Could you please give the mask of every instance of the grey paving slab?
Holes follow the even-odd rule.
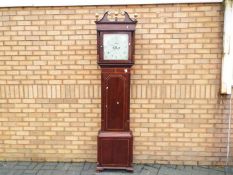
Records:
[[[83,168],[84,172],[86,170],[90,170],[95,169],[96,165],[93,163],[85,162]]]
[[[142,165],[138,164],[140,165],[134,165],[134,173],[140,174],[142,171],[144,167],[144,165],[140,164]]]
[[[4,169],[0,170],[0,175],[5,175],[10,171],[5,169],[6,170],[2,170]]]
[[[96,174],[95,170],[88,170],[86,171],[81,171],[81,174],[79,175],[95,175]]]
[[[65,170],[52,170],[52,175],[66,175],[67,173],[67,171]]]
[[[42,165],[40,169],[45,170],[54,170],[58,168],[57,165],[57,163],[52,163],[54,164],[49,163],[51,164],[44,164],[43,167]],[[64,167],[61,167],[63,166],[59,167],[61,169]]]
[[[144,174],[148,175],[146,174],[150,175],[153,175],[158,174],[159,170],[158,168],[150,165],[145,165],[140,173],[140,174],[144,175]]]
[[[44,163],[37,163],[35,167],[33,168],[36,169],[40,170],[44,165]]]
[[[70,166],[70,164],[68,163],[59,163],[57,164],[55,169],[58,170],[68,170]]]
[[[68,171],[67,170],[66,175],[80,175],[82,173],[79,171]]]
[[[53,175],[53,174],[52,170],[39,170],[37,174],[35,175]]]
[[[39,170],[25,170],[24,173],[24,175],[37,175],[37,174]]]
[[[18,162],[0,162],[0,168],[4,168],[9,169],[14,167],[17,163]]]
[[[220,171],[213,168],[209,169],[211,168],[205,167],[199,167],[193,166],[192,175],[199,175],[197,174],[206,175],[224,175],[224,171]]]
[[[32,163],[30,162],[25,162],[21,161],[23,162],[17,162],[16,165],[21,166],[28,166]]]
[[[228,168],[220,167],[196,166],[167,165],[151,164],[134,164],[134,172],[132,173],[122,170],[106,170],[100,173],[96,173],[96,163],[90,163],[86,162],[78,163],[53,163],[47,162],[49,163],[43,162],[0,162],[0,175],[233,175],[233,167],[226,167]]]
[[[76,166],[72,166],[70,167],[69,167],[68,171],[72,171],[81,172],[83,168],[84,167],[78,167],[80,166],[74,167]]]
[[[174,167],[165,166],[161,166],[161,169],[160,167],[158,175],[191,175],[191,172],[189,171],[185,171],[184,169],[182,170],[177,169]]]
[[[9,172],[5,175],[24,175],[24,170],[9,170]]]
[[[233,175],[233,167],[226,167],[225,170],[226,175]]]

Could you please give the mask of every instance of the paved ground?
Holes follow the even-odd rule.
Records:
[[[95,163],[48,163],[26,162],[0,162],[0,175],[96,175],[94,174],[101,175],[233,175],[233,168],[228,168],[228,173],[225,172],[226,169],[217,167],[212,167],[190,166],[171,166],[167,165],[149,164],[134,164],[134,173],[131,173],[123,171],[109,171],[111,170],[100,172],[102,173],[96,173],[95,170],[96,166]]]

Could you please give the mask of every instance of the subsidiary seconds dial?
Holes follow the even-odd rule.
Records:
[[[121,34],[119,33],[115,34],[104,34],[103,37],[103,54],[104,60],[128,60],[129,44],[129,38],[128,34],[124,34],[124,33]]]

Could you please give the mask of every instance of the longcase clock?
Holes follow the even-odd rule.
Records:
[[[130,108],[130,73],[131,67],[134,63],[134,40],[135,28],[137,21],[130,18],[127,12],[123,13],[124,18],[121,20],[117,18],[117,13],[114,21],[109,20],[109,12],[106,12],[102,18],[102,19],[96,21],[97,29],[97,45],[98,63],[101,68],[101,128],[98,134],[97,167],[97,171],[101,171],[105,169],[124,169],[129,171],[133,171],[132,165],[133,153],[133,136],[130,127],[130,118],[129,114]]]

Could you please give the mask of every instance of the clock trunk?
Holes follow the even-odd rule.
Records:
[[[129,99],[130,91],[129,87],[130,79],[130,69],[128,68],[103,68],[101,77],[102,81],[102,126],[101,130],[110,131],[128,131],[129,129]]]

